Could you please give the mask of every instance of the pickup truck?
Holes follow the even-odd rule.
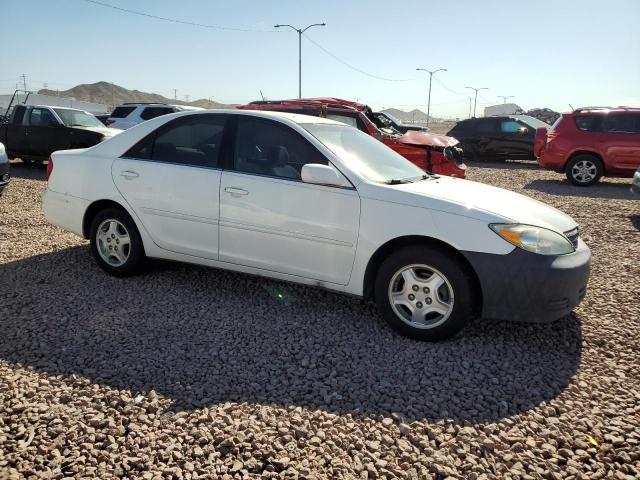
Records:
[[[122,130],[105,127],[96,117],[85,111],[63,107],[15,105],[7,123],[0,125],[0,143],[3,143],[9,158],[20,158],[24,161],[31,162],[41,162],[48,159],[54,151],[78,148],[86,148],[112,137]]]

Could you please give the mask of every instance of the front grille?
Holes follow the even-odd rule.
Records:
[[[577,248],[578,244],[579,234],[579,227],[574,228],[574,229],[564,232],[564,234],[570,241],[574,247],[575,248]]]

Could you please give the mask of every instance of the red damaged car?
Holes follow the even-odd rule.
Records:
[[[357,128],[376,138],[425,171],[455,177],[464,178],[466,173],[466,166],[463,162],[463,153],[456,139],[443,135],[414,131],[410,131],[404,134],[383,124],[374,116],[371,108],[363,104],[336,98],[313,98],[302,99],[271,101],[256,101],[236,108],[250,110],[265,110],[304,114],[323,117],[342,122]]]

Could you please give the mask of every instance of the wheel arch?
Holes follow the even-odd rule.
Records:
[[[116,208],[123,211],[125,213],[131,218],[134,224],[136,224],[135,220],[132,217],[125,207],[116,201],[108,199],[100,199],[102,200],[97,200],[91,203],[85,211],[82,223],[82,231],[84,239],[89,239],[91,225],[93,220],[98,213],[106,208]]]
[[[579,155],[590,155],[596,157],[600,161],[604,174],[605,170],[605,163],[601,154],[594,150],[586,149],[582,148],[574,151],[569,155],[568,155],[566,160],[563,165],[562,170],[564,173],[569,162],[574,158]]]
[[[476,307],[480,313],[482,310],[482,290],[479,278],[475,270],[467,258],[453,246],[439,239],[426,236],[413,235],[397,237],[388,241],[379,247],[370,258],[365,271],[363,286],[363,297],[366,299],[373,299],[375,281],[379,268],[384,260],[390,255],[400,249],[410,246],[423,245],[442,250],[458,260],[465,268],[475,287],[476,297]]]

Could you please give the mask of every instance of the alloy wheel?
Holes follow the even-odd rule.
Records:
[[[388,291],[389,301],[393,311],[402,321],[415,328],[428,329],[436,327],[444,323],[449,317],[453,309],[454,301],[453,289],[449,281],[441,272],[430,266],[422,264],[416,264],[402,267],[392,276]]]
[[[129,233],[124,225],[120,221],[113,219],[107,219],[100,223],[96,232],[96,239],[97,249],[100,256],[108,265],[115,267],[119,267],[125,264],[129,257],[131,250],[131,241]]]
[[[580,160],[573,165],[571,172],[576,181],[580,183],[588,183],[592,181],[596,178],[597,174],[597,167],[594,162],[587,160]]]

